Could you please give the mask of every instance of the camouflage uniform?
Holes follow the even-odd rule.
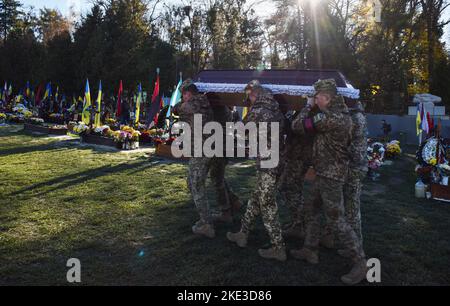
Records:
[[[312,151],[312,143],[313,139],[311,135],[305,135],[300,137],[294,134],[290,131],[287,136],[285,150],[283,154],[284,165],[282,174],[280,180],[280,186],[279,188],[280,194],[291,214],[291,226],[298,226],[302,231],[304,227],[304,211],[303,213],[304,201],[303,190],[306,173],[311,165]],[[306,118],[309,112],[302,111],[294,114],[293,119],[300,118]]]
[[[248,204],[246,212],[242,219],[242,223],[241,232],[248,234],[253,227],[257,216],[261,213],[264,225],[270,237],[271,243],[275,249],[280,249],[285,248],[278,216],[278,208],[275,197],[278,173],[278,166],[274,169],[267,169],[261,168],[261,164],[262,157],[258,155],[256,162],[257,174],[256,188]],[[269,122],[268,135],[271,135],[270,126],[270,122],[279,122],[280,126],[280,135],[283,128],[284,122],[284,117],[280,110],[278,104],[269,92],[262,92],[259,96],[244,120],[244,123],[253,122],[257,124],[261,122]],[[278,139],[281,140],[281,134]],[[280,140],[280,147],[282,146]],[[268,145],[271,145],[269,141]]]
[[[211,159],[206,157],[191,157],[189,160],[187,183],[195,204],[200,216],[200,223],[210,223],[209,205],[206,194],[206,180],[211,162]],[[180,117],[180,121],[188,123],[191,127],[191,151],[193,155],[194,149],[194,114],[202,114],[202,121],[203,125],[213,120],[213,113],[209,102],[205,95],[195,94],[189,102],[178,104],[174,110]],[[203,141],[207,138],[204,134],[203,136]]]
[[[352,122],[342,97],[336,95],[336,86],[334,80],[326,80],[315,83],[316,92],[323,91],[333,92],[334,96],[327,110],[323,111],[312,118],[304,120],[299,119],[293,121],[292,126],[293,131],[302,135],[315,131],[313,147],[313,155],[312,162],[317,176],[313,186],[314,201],[305,203],[306,225],[306,235],[304,247],[313,251],[318,252],[321,230],[320,219],[323,208],[328,225],[356,263],[365,258],[364,252],[354,231],[346,220],[343,199],[343,190],[347,175],[349,162],[348,147],[351,135]]]
[[[352,122],[352,131],[349,152],[350,160],[348,173],[343,192],[344,198],[344,207],[346,220],[356,233],[361,244],[363,240],[362,237],[361,223],[360,200],[362,186],[362,182],[365,177],[368,170],[367,163],[367,123],[362,105],[359,101],[356,106],[352,109],[350,111]],[[325,227],[323,235],[325,236],[333,233],[328,223]]]
[[[363,113],[363,108],[360,102],[358,102],[357,106],[350,111],[353,124],[351,143],[349,148],[350,154],[350,159],[349,170],[347,180],[344,186],[344,200],[345,212],[347,221],[353,229],[362,243],[361,217],[360,206],[360,199],[362,187],[362,182],[366,175],[368,170],[367,149],[367,122],[364,114]]]

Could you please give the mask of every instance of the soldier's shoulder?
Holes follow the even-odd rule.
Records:
[[[270,91],[266,90],[264,90],[257,99],[263,102],[274,102],[275,100],[273,95]]]

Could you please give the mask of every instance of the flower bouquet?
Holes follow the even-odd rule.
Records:
[[[110,132],[110,127],[106,125],[102,126],[100,126],[93,129],[90,132],[95,135],[109,137],[107,134],[109,130]]]
[[[109,126],[111,125],[115,125],[117,121],[115,119],[111,118],[107,118],[105,123],[107,123],[105,124]]]
[[[450,175],[450,165],[446,164],[441,164],[437,166],[439,167],[438,168],[443,176],[449,177]]]
[[[18,104],[11,110],[14,112],[15,112],[17,117],[31,118],[33,115],[33,113],[26,108],[23,104]]]
[[[7,117],[8,121],[15,123],[24,123],[25,119],[24,121],[24,116],[21,114],[15,115],[17,114],[9,114]]]
[[[155,136],[153,139],[155,143],[160,144],[171,145],[172,143],[176,138],[177,137],[172,136],[171,137],[169,133],[165,133],[165,134],[159,136]]]
[[[139,148],[139,137],[141,133],[128,126],[122,126],[121,130],[112,132],[113,136],[114,136],[114,140],[117,144],[118,148],[124,149],[127,150],[135,149]]]
[[[146,143],[153,143],[155,138],[159,138],[163,133],[163,130],[159,129],[160,130],[155,129],[151,129],[145,130],[146,129],[142,130],[141,129],[141,134],[140,141]]]
[[[42,125],[44,124],[44,120],[41,118],[32,117],[27,119],[27,122],[34,125]]]
[[[74,127],[78,125],[78,123],[74,121],[70,121],[67,125],[68,130],[71,132],[73,132]]]
[[[86,134],[89,129],[89,128],[85,123],[81,122],[79,123],[73,127],[73,132],[79,135]]]
[[[389,158],[395,158],[399,156],[402,152],[400,145],[401,144],[397,141],[392,141],[386,145],[386,157]]]

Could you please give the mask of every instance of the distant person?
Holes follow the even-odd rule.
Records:
[[[130,103],[128,99],[129,98],[125,98],[122,103],[122,111],[120,119],[120,123],[124,125],[128,125],[130,121]]]
[[[391,130],[391,125],[386,122],[386,120],[382,120],[382,127],[383,133],[383,137],[385,141],[388,141],[389,137],[389,135],[392,129]]]

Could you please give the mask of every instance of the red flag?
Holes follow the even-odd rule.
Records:
[[[159,73],[157,76],[157,80],[155,86],[154,91],[153,93],[151,102],[154,103],[155,103],[157,98],[159,95],[160,86],[160,82]]]
[[[155,84],[154,92],[153,93],[150,107],[150,111],[147,118],[148,118],[149,122],[152,120],[155,122],[157,121],[157,115],[159,112],[161,108],[161,101],[157,98],[161,99],[159,95],[160,87],[160,82],[159,73],[157,76],[157,80]]]
[[[40,97],[42,89],[42,84],[40,84],[37,90],[35,97],[35,105],[40,105],[41,103],[41,95]]]
[[[118,95],[117,103],[116,114],[116,118],[120,117],[122,110],[121,106],[122,104],[122,99],[123,87],[122,80],[120,80],[119,90]]]
[[[434,121],[433,117],[430,116],[430,123],[431,121],[430,126],[431,128],[430,129],[433,133],[435,132],[435,128]]]
[[[156,113],[153,120],[155,124],[155,126],[158,122],[159,117],[160,113],[159,110],[157,114]],[[164,102],[161,96],[160,101],[159,109],[161,110],[163,108]]]
[[[428,126],[428,134],[432,134],[431,133],[433,129],[431,118],[429,112],[426,113],[426,118]]]

